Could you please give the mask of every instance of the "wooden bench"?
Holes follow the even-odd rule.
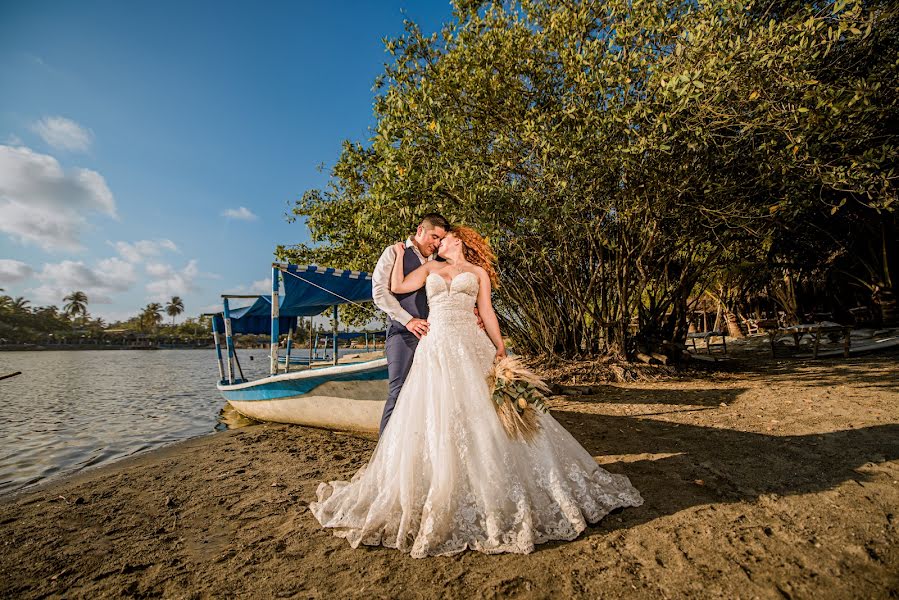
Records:
[[[726,341],[726,332],[720,331],[709,331],[711,332],[691,333],[687,334],[687,339],[692,342],[693,351],[697,351],[696,342],[697,339],[702,339],[706,341],[707,354],[711,354],[711,347],[723,347],[724,354],[727,354]],[[720,336],[721,340],[721,343],[713,343],[712,339]]]

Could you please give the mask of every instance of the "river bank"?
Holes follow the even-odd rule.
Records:
[[[628,475],[646,499],[644,506],[611,515],[572,542],[547,544],[528,556],[486,556],[470,552],[455,557],[417,560],[383,547],[352,550],[346,542],[320,529],[307,508],[319,481],[350,477],[368,458],[376,443],[375,437],[280,425],[258,425],[195,438],[1,500],[0,597],[104,597],[122,594],[173,597],[531,597],[889,598],[899,594],[899,538],[896,509],[899,504],[899,368],[895,355],[834,361],[773,361],[699,378],[595,386],[591,396],[556,396],[549,401],[554,415],[609,471]]]

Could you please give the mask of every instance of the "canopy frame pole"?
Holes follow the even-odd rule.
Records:
[[[236,381],[236,383],[242,383],[247,381],[243,373],[242,368],[239,361],[239,357],[235,348],[234,359],[235,363],[239,377]]]
[[[275,265],[272,266],[272,297],[271,322],[270,374],[275,376],[278,372],[278,356],[279,334],[279,277],[280,269]]]
[[[290,366],[290,362],[292,346],[292,335],[295,328],[296,330],[296,325],[293,329],[289,329],[288,334],[286,348],[285,372],[289,372]],[[295,321],[299,319],[296,317]]]
[[[216,321],[217,318],[214,316],[211,318],[212,322],[212,327],[214,342],[217,358],[217,362],[220,379],[219,383],[224,385],[225,381],[224,370],[222,353],[220,332],[218,332]]]
[[[338,366],[338,305],[333,305],[333,341],[332,345],[333,349],[333,364]]]
[[[226,344],[228,357],[227,368],[228,384],[234,384],[234,370],[233,366],[234,354],[234,347],[232,335],[232,331],[230,313],[229,302],[228,298],[223,298],[223,317],[225,330]]]
[[[308,363],[310,370],[312,367],[314,347],[313,345],[314,341],[314,337],[313,322],[314,316],[309,316],[309,346]]]

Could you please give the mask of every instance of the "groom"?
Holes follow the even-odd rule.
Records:
[[[388,246],[381,255],[372,275],[373,302],[387,314],[390,320],[386,341],[385,352],[388,364],[388,394],[378,433],[383,433],[412,364],[415,351],[421,337],[427,334],[429,326],[427,320],[429,312],[425,288],[410,293],[392,295],[389,287],[391,273],[395,260],[395,253],[392,246]],[[406,250],[403,259],[403,271],[406,276],[428,260],[435,258],[439,244],[450,228],[446,219],[439,214],[431,213],[423,216],[414,235],[405,241]]]

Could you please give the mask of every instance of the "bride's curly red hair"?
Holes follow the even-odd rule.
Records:
[[[499,284],[498,276],[495,268],[496,256],[483,236],[473,229],[465,226],[456,226],[451,229],[450,233],[460,240],[463,243],[465,259],[471,263],[482,267],[487,273],[493,286],[497,287]]]

